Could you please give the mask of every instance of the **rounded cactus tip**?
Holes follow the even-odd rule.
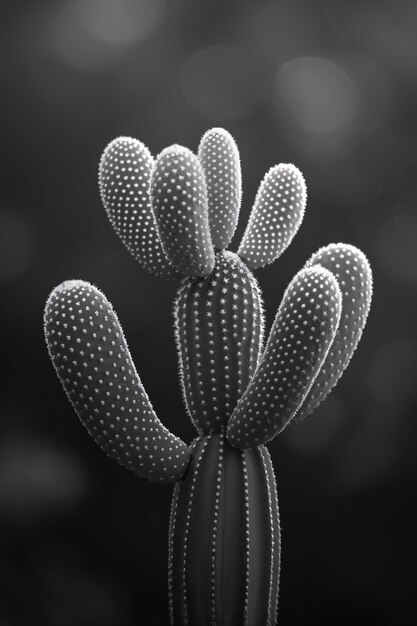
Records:
[[[239,256],[253,269],[262,267],[275,261],[285,250],[289,245],[297,232],[303,220],[307,198],[307,191],[304,177],[300,170],[293,164],[279,164],[271,168],[266,174],[259,187],[245,232],[238,250]]]
[[[215,247],[219,249],[226,249],[234,234],[237,224],[241,204],[242,188],[240,158],[238,148],[231,134],[223,128],[212,128],[205,133],[200,142],[198,153],[204,172],[207,188],[209,221],[212,240]]]
[[[208,221],[207,192],[204,174],[200,161],[189,149],[176,144],[163,150],[157,158],[151,181],[151,194],[152,204],[164,250],[169,260],[183,275],[199,277],[210,274],[214,267],[215,259]]]
[[[85,281],[74,280],[63,282],[51,292],[46,305],[44,319],[45,339],[54,368],[75,411],[88,432],[108,455],[126,468],[133,470],[136,474],[161,483],[176,482],[182,478],[188,466],[189,454],[187,446],[165,428],[156,415],[133,363],[121,326],[110,303],[98,289]]]

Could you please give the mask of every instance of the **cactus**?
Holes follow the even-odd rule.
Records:
[[[241,174],[238,150],[231,135],[223,129],[211,129],[202,137],[197,156],[183,146],[168,147],[154,160],[146,147],[137,140],[122,137],[114,140],[105,150],[100,163],[99,178],[101,197],[111,223],[128,250],[148,272],[180,282],[174,304],[174,324],[181,385],[186,409],[198,433],[189,447],[165,428],[155,414],[132,361],[123,333],[110,303],[96,287],[82,281],[65,281],[51,292],[45,308],[45,336],[51,359],[68,397],[84,426],[107,454],[139,475],[161,483],[175,483],[170,517],[168,578],[170,623],[179,625],[256,626],[275,624],[277,617],[281,543],[275,475],[266,444],[290,423],[304,418],[320,404],[341,377],[360,339],[370,307],[372,292],[372,273],[363,252],[348,244],[331,244],[315,253],[289,284],[264,347],[264,315],[260,289],[251,270],[273,262],[289,245],[302,221],[306,200],[305,181],[294,165],[278,165],[269,170],[261,184],[238,253],[225,250],[235,232],[241,201]]]

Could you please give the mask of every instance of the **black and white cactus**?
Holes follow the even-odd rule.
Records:
[[[292,421],[300,420],[313,411],[334,387],[348,364],[362,334],[371,303],[372,273],[364,253],[349,244],[332,244],[317,251],[290,282],[264,347],[264,319],[261,292],[252,271],[276,260],[289,245],[301,223],[306,203],[305,179],[294,165],[284,164],[271,168],[260,185],[244,236],[236,253],[225,250],[234,235],[241,203],[241,170],[237,146],[228,131],[216,128],[203,135],[197,155],[182,146],[167,147],[154,161],[148,149],[136,139],[121,137],[108,144],[101,159],[99,174],[100,192],[110,222],[129,251],[145,269],[156,275],[181,280],[174,305],[174,323],[180,376],[186,408],[198,435],[189,447],[161,424],[153,409],[134,366],[121,328],[110,303],[98,289],[82,281],[66,281],[52,291],[45,307],[45,337],[57,373],[80,420],[105,452],[124,466],[153,481],[175,483],[169,531],[169,614],[172,625],[260,626],[276,624],[281,547],[276,482],[266,444]]]

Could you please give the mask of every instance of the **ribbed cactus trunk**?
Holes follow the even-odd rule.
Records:
[[[280,536],[278,504],[274,473],[269,454],[264,445],[241,451],[232,447],[227,441],[223,432],[201,436],[192,446],[190,463],[186,476],[175,487],[171,511],[169,557],[170,623],[180,626],[254,626],[275,624],[277,609],[280,556]]]

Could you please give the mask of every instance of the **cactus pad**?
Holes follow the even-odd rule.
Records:
[[[155,168],[152,176],[151,187],[152,203],[164,249],[168,258],[182,274],[194,276],[205,276],[213,270],[214,264],[214,251],[211,239],[208,218],[207,193],[204,174],[199,159],[189,149],[175,145],[163,150],[157,158]]]
[[[337,279],[342,293],[342,311],[341,320],[334,340],[324,363],[296,419],[298,421],[310,414],[325,398],[338,381],[347,367],[362,335],[369,311],[372,297],[372,273],[368,260],[361,250],[351,245],[339,243],[329,245],[318,250],[307,263],[306,267],[318,264],[332,272]]]
[[[88,283],[81,281],[67,281],[55,288],[49,296],[45,310],[45,335],[50,355],[59,378],[78,416],[90,434],[109,456],[139,475],[158,482],[175,482],[183,476],[188,465],[189,455],[186,445],[165,428],[155,414],[134,366],[121,328],[111,305],[100,291]]]
[[[205,176],[207,188],[209,221],[212,241],[214,246],[219,249],[225,249],[229,244],[236,229],[240,208],[242,191],[241,182],[241,173],[239,151],[233,138],[228,132],[221,128],[214,128],[207,131],[203,136],[200,143],[198,153]]]
[[[329,271],[319,266],[315,265],[299,272],[292,280],[285,293],[277,314],[259,366],[252,380],[230,419],[227,430],[228,441],[235,447],[246,448],[265,443],[284,429],[297,412],[320,369],[335,335],[339,322],[341,310],[341,294],[336,279]]]
[[[154,161],[147,147],[138,140],[127,137],[119,137],[112,141],[105,149],[100,162],[99,171],[99,182],[101,198],[110,222],[127,249],[140,264],[144,268],[155,275],[173,279],[177,274],[167,259],[162,247],[150,201],[149,188]]]
[[[281,255],[291,242],[297,231],[303,219],[306,202],[306,188],[303,176],[299,170],[292,164],[281,164],[271,168],[266,174],[260,185],[248,223],[238,251],[239,256],[247,263],[250,268],[259,268],[271,263]]]

